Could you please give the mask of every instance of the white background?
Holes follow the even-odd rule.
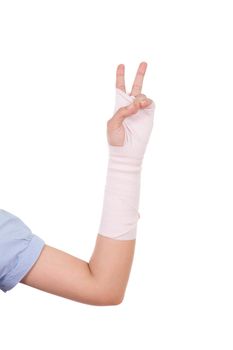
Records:
[[[6,294],[0,292],[0,310],[1,346],[5,349],[87,349],[115,350],[136,348],[163,350],[180,349],[233,349],[233,335],[232,232],[233,193],[232,142],[233,124],[232,101],[233,83],[232,18],[231,1],[184,0],[172,1],[67,1],[2,1],[0,7],[0,207],[17,215],[38,235],[51,245],[88,261],[93,249],[100,219],[107,163],[106,122],[112,115],[115,95],[115,74],[118,63],[125,63],[127,91],[130,91],[140,61],[149,63],[142,91],[156,102],[156,120],[144,161],[142,180],[137,243],[133,267],[124,301],[120,306],[100,307],[77,303],[19,284]]]

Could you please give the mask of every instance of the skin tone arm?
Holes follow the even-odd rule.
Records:
[[[21,281],[22,283],[49,293],[83,303],[93,305],[119,305],[123,300],[129,277],[134,255],[136,239],[132,240],[117,240],[103,236],[99,233],[96,239],[95,247],[89,262],[87,262],[65,252],[48,245],[44,246],[39,258],[27,274]],[[143,81],[147,66],[147,62],[141,62],[137,71],[130,95],[136,97],[130,109],[125,107],[120,108],[107,123],[107,135],[109,144],[115,146],[119,146],[123,145],[125,136],[124,129],[122,122],[124,118],[129,117],[137,112],[140,108],[144,108],[150,105],[152,101],[141,93]],[[125,85],[125,68],[123,64],[117,66],[116,75],[116,87],[126,92]]]

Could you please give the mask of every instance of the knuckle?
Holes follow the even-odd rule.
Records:
[[[138,94],[136,97],[136,99],[140,100],[147,99],[147,96],[144,94]]]

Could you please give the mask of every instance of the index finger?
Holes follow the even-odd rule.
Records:
[[[147,67],[147,63],[145,62],[141,62],[138,68],[136,76],[132,87],[131,94],[131,95],[136,96],[139,94],[141,94],[142,86],[144,77]]]
[[[121,65],[118,65],[116,73],[116,87],[125,92],[126,92],[125,85],[125,80],[124,76],[125,68],[123,64],[119,64]]]

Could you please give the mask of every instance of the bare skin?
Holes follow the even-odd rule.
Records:
[[[118,305],[123,301],[132,265],[135,249],[136,240],[116,240],[103,236],[100,233],[97,235],[95,247],[89,262],[80,259],[65,252],[45,244],[38,259],[28,273],[21,281],[22,283],[52,294],[79,302],[92,305]],[[144,76],[147,68],[147,62],[141,62],[138,68],[134,82],[130,94],[136,97],[133,103],[126,107],[120,108],[107,123],[107,136],[109,144],[116,146],[123,146],[125,134],[122,123],[125,117],[129,117],[134,114],[141,108],[145,108],[151,104],[152,100],[141,93]],[[126,92],[124,73],[125,68],[123,64],[117,66],[116,77],[116,87]]]

